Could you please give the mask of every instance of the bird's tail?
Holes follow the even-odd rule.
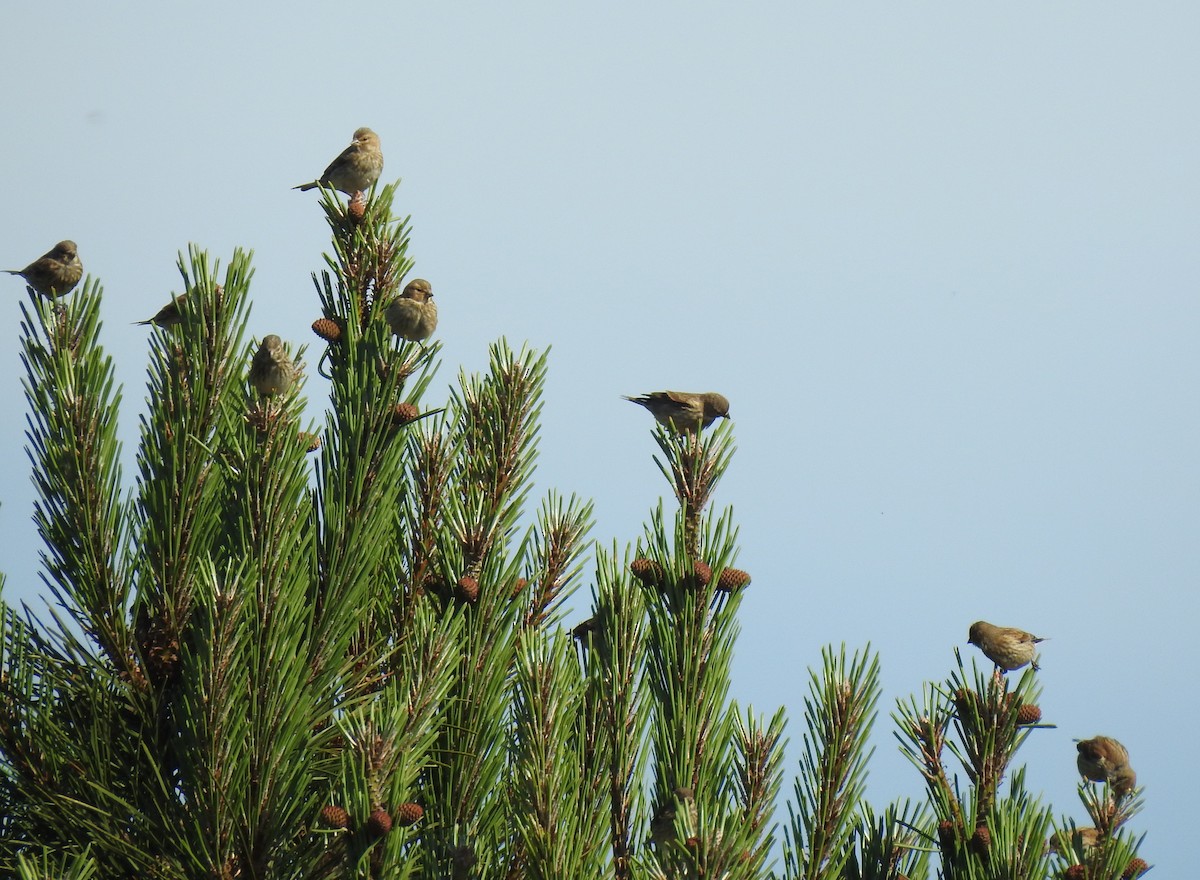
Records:
[[[308,191],[315,188],[319,185],[317,181],[311,182],[293,187],[293,189],[302,191]]]

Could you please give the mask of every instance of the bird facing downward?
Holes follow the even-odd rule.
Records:
[[[415,279],[406,285],[399,297],[387,305],[384,316],[390,327],[393,334],[409,341],[421,341],[430,337],[436,328],[438,319],[437,307],[433,300],[431,283],[423,279]]]
[[[645,408],[652,413],[658,422],[676,433],[694,432],[708,427],[718,418],[729,418],[729,402],[723,395],[714,392],[694,393],[671,391],[659,391],[636,397],[625,396],[624,398]]]
[[[7,273],[23,277],[27,284],[44,297],[53,298],[67,294],[79,283],[83,274],[83,267],[77,253],[77,246],[73,241],[65,240],[60,242],[44,255],[21,270],[1,270]]]
[[[352,143],[336,158],[329,165],[319,179],[292,188],[307,191],[322,185],[329,185],[348,195],[369,189],[380,177],[384,164],[379,137],[370,128],[362,127],[354,132]]]
[[[1090,780],[1098,782],[1110,781],[1116,774],[1129,766],[1129,755],[1127,749],[1118,741],[1108,736],[1098,736],[1085,740],[1076,740],[1077,756],[1077,767],[1081,775]]]
[[[995,626],[984,621],[977,621],[970,626],[968,642],[980,648],[986,657],[1006,672],[1015,670],[1032,663],[1035,670],[1040,669],[1035,660],[1035,645],[1045,640],[1017,628]]]
[[[268,396],[283,393],[290,389],[296,377],[296,368],[287,353],[279,336],[271,334],[264,337],[252,360],[249,372],[249,381],[261,396]]]

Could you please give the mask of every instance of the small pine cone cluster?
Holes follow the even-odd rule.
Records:
[[[471,605],[475,605],[478,601],[480,593],[480,587],[478,582],[475,578],[468,576],[463,576],[458,581],[455,588],[455,597]]]
[[[308,432],[300,432],[298,435],[299,442],[305,449],[309,453],[315,452],[321,448],[322,441],[319,435]]]
[[[391,422],[393,430],[397,429],[416,420],[420,415],[418,407],[411,403],[403,402],[395,405],[392,410],[391,417]]]
[[[395,822],[403,827],[411,826],[422,819],[424,814],[423,808],[420,804],[413,802],[406,802],[399,805],[396,811]]]
[[[1148,864],[1140,858],[1135,857],[1130,862],[1122,874],[1122,880],[1133,880],[1148,870]]]
[[[393,823],[391,816],[383,809],[377,808],[370,815],[365,824],[365,828],[370,835],[377,838],[385,836],[391,831]]]
[[[979,697],[974,691],[967,688],[959,688],[955,693],[953,699],[958,715],[960,719],[969,718],[973,707],[979,712]]]
[[[1029,704],[1024,704],[1019,707],[1017,714],[1017,725],[1031,725],[1039,723],[1042,717],[1042,713],[1040,709],[1037,705]]]
[[[366,203],[366,193],[363,191],[357,191],[350,200],[347,207],[347,214],[352,223],[357,224],[361,223],[365,215]]]
[[[336,805],[328,805],[323,807],[320,814],[322,822],[329,827],[339,829],[345,829],[349,827],[350,823],[350,818],[348,813],[343,807]]]
[[[712,570],[710,566],[702,561],[697,560],[693,564],[692,586],[696,588],[706,587],[712,581]]]
[[[663,577],[662,568],[655,561],[639,556],[630,563],[630,571],[636,578],[644,584],[653,586],[661,584]]]
[[[340,342],[342,335],[342,329],[338,322],[329,318],[321,318],[314,321],[311,326],[314,333],[326,342],[333,344]]]
[[[1076,864],[1067,867],[1063,874],[1063,880],[1086,880],[1088,874],[1086,866],[1082,864]]]
[[[986,826],[980,825],[975,830],[970,841],[970,845],[973,851],[980,855],[986,854],[991,845],[991,837],[989,829]]]
[[[943,820],[938,825],[937,830],[939,843],[943,851],[953,851],[957,838],[957,832],[955,823],[949,820]]]
[[[734,568],[726,568],[722,572],[717,582],[716,587],[717,591],[729,593],[748,586],[751,580],[750,575],[746,572],[742,570]]]

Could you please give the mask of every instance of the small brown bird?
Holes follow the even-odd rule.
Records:
[[[133,322],[138,325],[145,325],[154,324],[165,329],[176,326],[182,322],[182,316],[179,309],[179,303],[186,294],[181,294],[164,306],[152,317],[143,321]]]
[[[1019,629],[1008,627],[998,627],[984,621],[978,621],[970,625],[968,643],[979,647],[988,659],[1005,671],[1013,671],[1031,663],[1036,671],[1040,668],[1035,659],[1035,645],[1046,640]]]
[[[714,392],[694,393],[671,391],[660,391],[636,397],[625,396],[624,398],[645,408],[652,413],[658,422],[676,433],[694,432],[708,427],[718,418],[729,418],[729,402],[723,395]]]
[[[1077,754],[1077,767],[1081,775],[1090,780],[1100,782],[1111,782],[1119,773],[1127,783],[1131,778],[1135,782],[1136,778],[1129,766],[1129,755],[1127,749],[1115,739],[1103,735],[1084,740],[1076,740]]]
[[[1065,828],[1047,841],[1046,851],[1056,853],[1080,851],[1085,852],[1098,846],[1102,841],[1102,834],[1094,827],[1089,826],[1077,828],[1068,835]]]
[[[279,336],[271,334],[264,337],[252,360],[249,372],[249,381],[260,395],[267,396],[283,393],[290,389],[296,377],[296,368],[287,353]]]
[[[370,128],[362,127],[354,132],[352,143],[336,158],[332,161],[318,180],[293,187],[306,192],[321,185],[329,185],[348,195],[369,189],[380,177],[384,162],[378,136]]]
[[[45,297],[53,298],[67,294],[79,283],[83,274],[83,267],[77,253],[77,246],[73,241],[64,240],[38,259],[21,270],[1,270],[10,274],[19,275],[39,294]]]
[[[429,338],[436,328],[438,317],[437,307],[433,300],[431,283],[423,279],[414,279],[405,286],[401,295],[385,308],[384,316],[391,328],[393,334],[410,341],[419,341]]]

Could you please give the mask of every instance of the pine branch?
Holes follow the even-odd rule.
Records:
[[[130,577],[125,556],[128,542],[128,512],[120,497],[120,445],[116,438],[120,391],[114,387],[114,366],[99,344],[101,286],[90,277],[79,292],[63,303],[31,294],[30,305],[22,304],[22,361],[27,372],[23,383],[30,408],[28,437],[37,495],[33,518],[46,545],[42,557],[48,583],[56,600],[112,667],[133,674],[134,641],[128,623]]]

